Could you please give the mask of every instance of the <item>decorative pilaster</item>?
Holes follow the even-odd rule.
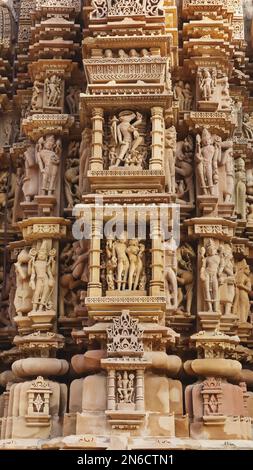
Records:
[[[99,171],[103,170],[103,126],[104,118],[103,120],[104,112],[102,108],[94,108],[92,111],[92,144],[91,148],[92,148],[91,154],[90,165],[90,171]]]

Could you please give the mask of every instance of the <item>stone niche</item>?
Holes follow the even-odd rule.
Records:
[[[222,379],[210,378],[203,382],[198,382],[192,385],[187,386],[185,392],[186,411],[189,415],[190,423],[190,436],[195,439],[251,439],[251,421],[249,408],[245,407],[245,402],[244,391],[242,387],[230,383]]]
[[[38,377],[36,380],[13,384],[10,389],[8,416],[3,418],[2,427],[2,439],[18,438],[30,439],[39,437],[43,439],[53,438],[62,435],[62,430],[63,416],[67,409],[67,385],[58,383]]]

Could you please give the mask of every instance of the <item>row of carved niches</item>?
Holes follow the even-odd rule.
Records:
[[[152,276],[151,267],[151,240],[127,239],[127,233],[123,233],[121,237],[114,239],[108,239],[101,242],[102,247],[101,260],[101,279],[103,295],[110,296],[124,296],[128,295],[135,296],[146,296],[149,289],[150,280]]]
[[[177,135],[175,127],[171,126],[165,130],[164,160],[165,184],[166,192],[177,195],[177,203],[193,205],[195,201],[195,189],[200,202],[203,204],[212,199],[220,205],[226,205],[230,216],[235,214],[238,219],[252,221],[252,170],[242,157],[234,159],[232,140],[222,140],[219,136],[212,134],[206,129],[195,137],[189,134],[182,140],[176,141]],[[13,173],[9,176],[8,163],[1,173],[1,213],[4,218],[6,202],[6,190],[8,193],[8,207],[13,207],[14,199],[18,210],[20,201],[26,211],[32,210],[35,203],[41,203],[46,211],[46,205],[54,205],[60,182],[59,177],[61,164],[64,168],[64,207],[71,209],[77,203],[81,201],[81,196],[89,191],[89,182],[88,175],[91,159],[91,141],[92,131],[87,128],[83,130],[81,145],[79,140],[72,140],[64,150],[65,158],[62,157],[62,146],[61,139],[56,136],[48,135],[39,139],[37,143],[28,145],[18,163],[18,175],[19,185],[16,185],[17,176]],[[149,169],[151,142],[150,121],[139,112],[124,111],[114,115],[109,116],[104,127],[103,162],[105,170],[124,172],[135,170],[140,171]],[[21,217],[22,212],[15,215],[15,220]],[[7,215],[12,217],[10,210]],[[195,166],[196,182],[194,177]]]
[[[165,176],[165,189],[167,193],[176,194],[177,202],[183,205],[188,204],[193,205],[195,201],[195,185],[197,196],[214,198],[218,202],[229,206],[232,214],[235,206],[235,213],[238,219],[251,220],[252,184],[252,170],[245,167],[245,162],[243,158],[238,158],[234,160],[232,140],[222,140],[219,136],[212,134],[206,129],[195,137],[189,134],[183,140],[177,141],[176,127],[172,126],[165,130],[164,166]],[[107,123],[104,127],[103,160],[104,169],[123,171],[131,170],[145,170],[149,168],[151,135],[146,117],[137,112],[124,111],[106,119]],[[38,196],[45,199],[44,204],[51,198],[53,203],[57,192],[62,155],[61,140],[56,136],[49,135],[39,139],[37,143],[29,145],[20,160],[18,175],[21,184],[16,187],[15,199],[20,202],[25,200],[26,210],[38,200]],[[64,207],[71,209],[76,203],[80,202],[82,194],[89,192],[88,174],[91,158],[91,130],[87,128],[83,130],[81,143],[77,140],[70,141],[65,151],[64,170]],[[2,172],[2,208],[4,208],[8,176],[8,170]],[[16,176],[12,173],[13,180],[10,193],[15,191]],[[196,174],[196,183],[194,177],[194,165]],[[247,217],[247,201],[249,206]],[[13,200],[10,196],[9,203]]]
[[[16,290],[14,299],[15,315],[14,320],[18,327],[20,335],[26,334],[32,331],[48,331],[52,329],[52,324],[56,316],[56,275],[57,253],[57,243],[49,239],[44,239],[35,241],[32,246],[23,248],[18,254],[15,265],[16,279]]]
[[[65,84],[64,79],[58,76],[57,73],[52,73],[46,77],[44,81],[36,79],[33,83],[33,89],[31,101],[31,112],[51,112],[53,113],[58,112],[62,113],[66,112],[72,115],[78,115],[79,111],[79,101],[81,89],[78,85]]]
[[[211,239],[204,239],[203,243],[199,247],[199,280],[202,288],[198,291],[198,297],[197,302],[199,315],[201,320],[202,329],[212,329],[216,321],[221,321],[221,329],[226,327],[226,322],[231,323],[231,330],[226,332],[231,335],[235,330],[235,323],[239,328],[238,333],[240,337],[240,329],[247,328],[250,335],[252,328],[251,300],[252,294],[252,277],[249,266],[246,259],[241,251],[238,252],[237,247],[228,243],[222,241]]]
[[[81,316],[84,317],[85,307],[83,300],[86,296],[87,292],[87,286],[89,278],[89,264],[90,244],[90,240],[82,240],[78,241],[70,241],[61,245],[59,258],[60,262],[59,277],[59,318],[77,318]]]

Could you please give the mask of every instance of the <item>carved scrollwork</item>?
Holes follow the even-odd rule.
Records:
[[[98,0],[92,0],[92,6],[94,9],[91,14],[91,18],[99,19],[100,18],[104,18],[107,16],[131,16],[138,15],[155,16],[159,16],[163,15],[163,0]]]

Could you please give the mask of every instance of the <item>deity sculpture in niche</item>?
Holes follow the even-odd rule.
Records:
[[[106,247],[106,275],[107,285],[109,290],[115,290],[115,286],[118,291],[123,291],[127,290],[134,291],[142,289],[145,289],[145,268],[144,263],[145,245],[136,239],[132,239],[128,240],[125,232],[120,237],[115,240],[107,240]]]
[[[195,271],[196,255],[192,247],[187,243],[186,243],[178,248],[177,253],[177,272],[178,294],[178,310],[183,312],[186,316],[191,314],[193,295],[193,291],[195,280]]]
[[[73,208],[74,204],[78,203],[80,199],[79,186],[79,141],[71,141],[68,147],[68,150],[66,163],[66,167],[64,177],[65,195],[68,206],[68,208]]]
[[[51,248],[51,240],[43,240],[40,245],[32,248],[29,253],[30,257],[28,268],[28,273],[30,276],[30,280],[29,285],[33,292],[32,303],[33,311],[42,311],[51,310],[53,307],[52,296],[55,283],[55,272],[56,264],[55,260],[56,254],[56,250]]]
[[[178,305],[178,295],[177,272],[177,263],[176,248],[173,239],[164,242],[164,274],[165,288],[166,304],[167,308],[172,309],[176,309]]]
[[[215,243],[211,238],[207,243],[206,246],[201,248],[201,259],[200,278],[203,284],[204,290],[204,297],[205,305],[209,312],[219,312],[219,277],[223,270],[223,261],[219,253]]]
[[[211,70],[213,71],[211,73],[208,69],[204,69],[199,72],[199,90],[200,88],[201,98],[205,101],[210,101],[212,98],[216,84],[216,76],[215,69]]]
[[[239,319],[240,323],[246,323],[250,312],[250,307],[249,294],[251,290],[250,270],[248,265],[245,259],[241,261],[237,262],[236,266],[235,281],[235,286],[236,286],[234,302],[233,307],[233,312]]]
[[[220,245],[220,254],[223,259],[222,264],[222,269],[219,276],[219,287],[220,309],[222,314],[227,315],[231,315],[235,294],[235,282],[234,263],[232,247],[228,244]]]
[[[39,177],[39,168],[35,156],[35,147],[31,144],[24,153],[25,165],[25,170],[24,175],[22,179],[22,190],[24,194],[26,202],[31,202],[36,194],[37,195],[39,190],[38,186],[39,180],[38,175]]]
[[[111,134],[112,142],[110,146],[110,152],[109,156],[110,164],[110,168],[115,168],[123,166],[126,167],[142,167],[144,157],[143,150],[139,147],[145,142],[138,129],[143,120],[142,114],[126,110],[119,113],[118,117],[114,115],[111,122]]]
[[[17,261],[15,264],[16,280],[16,290],[14,300],[14,304],[17,315],[23,315],[29,313],[32,309],[32,290],[29,284],[30,280],[30,276],[28,268],[29,264],[31,258],[27,249],[24,249],[18,254]]]
[[[243,158],[240,158],[236,160],[235,167],[235,210],[238,217],[244,220],[246,220],[247,211],[246,198],[246,179],[245,162]]]
[[[168,193],[175,193],[176,188],[175,173],[176,151],[176,130],[174,126],[172,126],[165,130],[165,149],[164,156],[165,178],[165,188]]]
[[[193,167],[194,145],[193,138],[189,135],[182,141],[177,142],[176,147],[176,167],[175,165],[176,176],[182,177],[184,185],[183,188],[183,198],[186,199],[189,204],[194,204],[194,194],[193,171]]]
[[[204,127],[201,138],[199,134],[196,137],[196,147],[195,151],[196,171],[199,182],[200,188],[201,193],[207,195],[215,195],[216,191],[216,186],[218,182],[218,172],[217,151],[219,148],[220,143],[217,140],[214,145],[212,136],[206,128]]]
[[[42,194],[50,196],[54,194],[56,187],[56,183],[62,150],[61,140],[59,139],[56,140],[53,135],[48,135],[45,137],[41,137],[38,141],[36,148],[36,156],[42,177]]]
[[[128,371],[124,371],[122,372],[118,372],[117,375],[117,399],[118,403],[123,403],[134,404],[134,399],[135,385],[134,387],[135,374],[133,373],[129,373]]]
[[[46,106],[51,107],[59,107],[62,96],[62,79],[55,74],[51,76],[46,78],[45,81],[45,100]]]
[[[82,139],[79,152],[80,157],[80,161],[79,184],[79,191],[80,195],[89,191],[89,184],[87,175],[89,168],[89,164],[91,153],[91,130],[87,128],[86,127],[82,133]]]
[[[234,190],[234,181],[235,177],[234,170],[233,147],[233,141],[226,141],[221,143],[221,145],[219,148],[218,160],[219,182],[218,186],[219,196],[222,202],[227,203],[231,203],[233,198]]]

